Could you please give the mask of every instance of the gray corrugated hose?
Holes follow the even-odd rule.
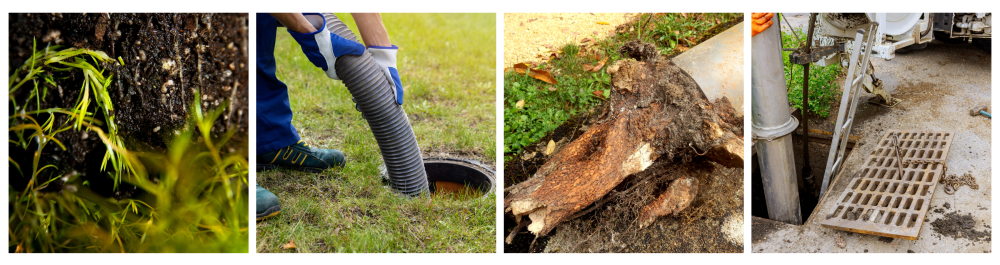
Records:
[[[344,55],[336,59],[336,72],[346,86],[370,127],[380,149],[390,180],[390,186],[397,192],[410,196],[416,196],[428,190],[428,183],[419,147],[407,116],[402,107],[397,104],[391,87],[379,66],[367,51],[362,56]],[[356,37],[347,26],[334,15],[326,13],[325,17],[329,31],[349,40],[357,41]]]

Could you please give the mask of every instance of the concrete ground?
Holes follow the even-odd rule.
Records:
[[[903,101],[897,106],[890,108],[863,103],[858,107],[853,134],[861,137],[860,143],[846,162],[841,174],[831,184],[830,192],[821,200],[814,215],[801,226],[788,225],[754,217],[751,228],[752,252],[991,252],[991,197],[990,132],[991,120],[981,116],[969,116],[969,109],[977,105],[990,105],[991,55],[968,44],[946,44],[935,40],[924,49],[898,55],[891,61],[873,60],[877,77],[883,80],[886,90]],[[944,185],[939,184],[930,203],[930,208],[917,240],[893,239],[823,228],[819,223],[836,208],[835,198],[839,198],[848,182],[859,174],[862,160],[873,152],[875,142],[889,129],[953,131],[957,134],[946,163],[949,175],[969,173],[977,179],[978,191],[962,185],[954,195],[943,193]],[[952,221],[951,225],[931,225],[936,221],[954,220],[956,215],[972,215],[962,226]],[[830,119],[818,121],[821,129],[833,131],[832,121],[836,120],[836,105]],[[798,16],[809,20],[807,15],[788,14],[793,25],[804,25],[804,21],[796,24]],[[861,102],[867,101],[872,95],[862,91]]]

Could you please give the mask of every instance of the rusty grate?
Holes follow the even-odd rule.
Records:
[[[893,130],[888,132],[879,140],[877,148],[867,159],[859,176],[854,177],[838,198],[838,207],[820,223],[825,227],[853,232],[913,240],[917,239],[936,187],[945,170],[945,164],[954,136],[953,132],[929,131],[919,131],[913,132]],[[898,134],[899,155],[904,162],[903,174],[896,174],[899,170],[897,155],[893,143],[892,134]]]

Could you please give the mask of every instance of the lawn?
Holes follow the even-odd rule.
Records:
[[[297,44],[284,29],[279,29],[275,50],[278,77],[288,85],[294,117],[293,122],[303,140],[313,146],[342,150],[347,156],[347,166],[341,170],[314,174],[283,170],[256,172],[256,182],[279,196],[283,212],[276,217],[257,223],[257,252],[495,252],[495,195],[472,199],[438,196],[410,199],[399,197],[382,185],[378,168],[382,163],[381,155],[367,123],[355,109],[347,88],[339,81],[331,80],[308,61]],[[495,128],[496,19],[494,14],[382,14],[393,45],[399,45],[398,67],[405,90],[405,107],[424,156],[450,156],[479,160],[493,167],[496,159]],[[358,34],[349,14],[338,14]]]

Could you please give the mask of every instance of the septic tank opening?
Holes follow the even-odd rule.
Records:
[[[461,196],[465,192],[471,198],[487,196],[495,191],[495,172],[491,169],[478,161],[453,158],[448,158],[436,157],[434,158],[424,158],[423,160],[429,186],[429,190],[432,195],[457,194]],[[383,170],[383,180],[388,180],[387,176]]]

